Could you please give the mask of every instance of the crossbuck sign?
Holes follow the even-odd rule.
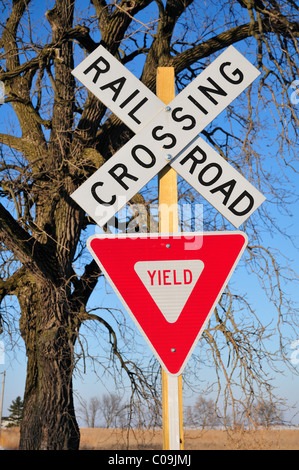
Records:
[[[73,71],[73,75],[80,81],[134,132],[135,136],[118,151],[72,194],[72,198],[101,226],[105,224],[168,163],[230,222],[237,228],[264,202],[265,197],[223,158],[201,138],[197,135],[259,76],[260,72],[241,54],[232,45],[227,49],[166,106],[163,102],[142,83],[101,45],[91,54]]]

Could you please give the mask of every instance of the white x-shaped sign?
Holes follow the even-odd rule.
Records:
[[[237,228],[264,202],[265,197],[223,158],[201,138],[197,135],[259,76],[260,72],[241,54],[232,45],[227,49],[166,106],[162,101],[103,47],[100,46],[73,70],[73,75],[79,80],[133,131],[136,135],[118,151],[72,194],[72,198],[101,226],[106,223],[168,163],[228,220]]]

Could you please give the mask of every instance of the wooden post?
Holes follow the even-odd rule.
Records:
[[[5,380],[5,376],[6,372],[4,370],[3,374],[2,389],[1,393],[0,408],[0,449],[3,448],[2,431],[2,414],[3,408],[4,394]]]
[[[163,433],[163,450],[184,450],[183,433],[183,410],[182,387],[182,375],[178,377],[171,376],[162,369],[162,411]],[[178,208],[177,173],[167,164],[159,174],[159,233],[173,233],[178,232]],[[173,67],[159,67],[157,71],[157,96],[167,105],[175,96],[175,76]]]

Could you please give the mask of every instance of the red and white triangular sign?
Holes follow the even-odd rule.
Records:
[[[242,232],[229,232],[180,233],[171,235],[159,234],[140,234],[96,235],[89,238],[87,245],[94,258],[165,370],[169,373],[175,375],[181,374],[187,362],[235,268],[247,244],[247,235]]]

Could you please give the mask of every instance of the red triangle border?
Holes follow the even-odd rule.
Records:
[[[225,232],[204,232],[169,234],[140,234],[94,235],[88,239],[87,246],[102,271],[164,369],[171,375],[180,375],[185,367],[236,266],[246,247],[248,241],[246,233],[239,231]],[[168,323],[134,270],[135,262],[142,261],[163,260],[170,259],[175,260],[182,259],[186,260],[186,267],[189,259],[199,259],[203,261],[205,266],[181,314],[175,323]]]

